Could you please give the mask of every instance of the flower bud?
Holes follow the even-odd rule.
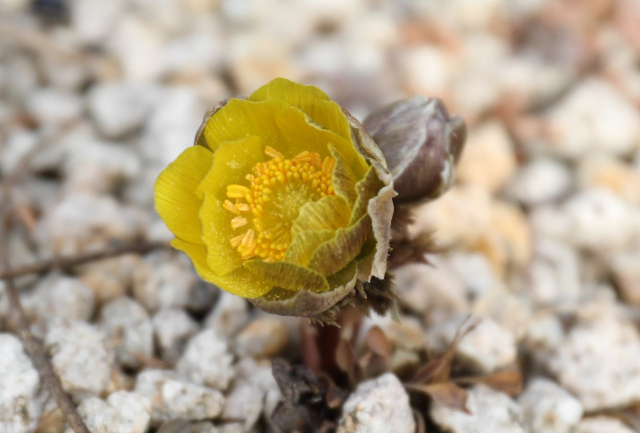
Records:
[[[394,187],[398,195],[393,201],[398,204],[415,204],[437,198],[450,188],[454,179],[455,167],[463,148],[466,137],[466,127],[462,118],[458,116],[450,117],[443,103],[437,99],[416,96],[384,107],[371,114],[363,123],[366,129],[376,142],[383,153],[394,181]]]

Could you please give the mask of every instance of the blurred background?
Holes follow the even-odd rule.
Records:
[[[419,208],[414,230],[432,230],[445,252],[430,258],[434,266],[412,265],[397,272],[397,287],[403,297],[401,323],[385,318],[366,319],[382,328],[393,343],[399,369],[445,349],[463,318],[470,313],[483,321],[458,347],[459,362],[480,375],[518,366],[526,378],[524,394],[514,400],[480,390],[474,398],[476,432],[520,431],[602,433],[631,431],[636,404],[640,403],[640,236],[640,1],[629,0],[0,0],[0,178],[12,196],[7,247],[14,267],[61,255],[72,255],[124,242],[164,240],[172,238],[153,209],[153,184],[159,172],[191,143],[206,110],[221,99],[248,94],[276,76],[316,85],[362,120],[376,107],[417,94],[441,98],[451,113],[464,116],[470,133],[453,188],[444,198]],[[18,281],[35,334],[43,338],[64,386],[78,403],[92,396],[105,399],[91,407],[119,407],[114,391],[131,389],[154,400],[152,426],[181,415],[170,401],[159,404],[151,386],[169,378],[143,370],[157,365],[216,378],[203,384],[233,399],[224,416],[252,419],[238,408],[249,405],[237,383],[250,370],[270,372],[267,360],[277,355],[299,361],[300,326],[296,320],[265,315],[199,281],[187,259],[169,250],[128,256]],[[0,392],[0,431],[29,432],[53,406],[39,382],[33,380],[10,395]],[[0,286],[0,390],[32,374],[22,360],[1,282]],[[279,395],[273,384],[258,391],[256,419],[235,431],[262,431]],[[457,433],[468,431],[453,412],[431,410],[431,422]],[[516,413],[513,430],[491,424],[489,413],[494,407]],[[191,357],[209,358],[219,371],[203,371]],[[21,397],[23,418],[9,417]],[[218,340],[197,348],[197,338]],[[546,426],[549,413],[559,422]]]

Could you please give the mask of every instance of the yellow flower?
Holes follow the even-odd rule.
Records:
[[[359,123],[317,88],[298,84],[284,79],[275,79],[245,99],[231,99],[221,104],[207,116],[196,138],[196,145],[188,148],[160,174],[155,186],[156,210],[174,235],[173,246],[188,255],[202,278],[233,294],[247,298],[264,310],[286,315],[317,316],[333,306],[353,291],[357,281],[369,281],[372,276],[383,278],[386,268],[393,195],[392,180],[381,152]]]

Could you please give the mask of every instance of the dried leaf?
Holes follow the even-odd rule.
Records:
[[[312,327],[307,321],[301,321],[301,348],[302,358],[305,366],[315,374],[319,373],[321,369],[322,359],[318,345],[316,328]]]
[[[373,326],[367,334],[366,339],[368,345],[371,350],[375,353],[383,357],[386,363],[389,364],[393,349],[392,345],[381,328],[377,326]]]
[[[468,393],[467,391],[451,382],[445,382],[443,383],[437,383],[429,385],[421,385],[409,384],[405,385],[407,389],[423,393],[430,396],[437,403],[452,409],[469,414],[471,413],[467,407]]]
[[[516,371],[502,371],[490,375],[477,377],[461,378],[454,380],[455,383],[465,385],[484,384],[496,390],[504,393],[512,397],[518,395],[522,390],[522,377],[520,373]]]
[[[350,380],[352,385],[356,384],[355,383],[355,372],[356,358],[354,350],[351,344],[345,339],[341,338],[336,349],[336,362],[339,368],[343,371],[348,374]]]
[[[444,355],[431,361],[418,370],[410,382],[413,383],[441,383],[449,381],[451,373],[451,368],[457,348],[462,338],[476,328],[479,323],[478,321],[472,323],[465,328],[466,323],[469,321],[470,315],[460,325],[452,342]]]
[[[427,433],[427,429],[424,417],[421,413],[414,409],[412,409],[412,410],[416,424],[416,433]]]
[[[328,407],[332,409],[336,409],[342,406],[346,398],[347,394],[343,390],[336,386],[329,376],[323,374],[320,378],[321,383],[322,383],[326,390],[325,393],[325,400]]]

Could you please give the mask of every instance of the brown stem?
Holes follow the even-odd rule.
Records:
[[[22,306],[18,290],[11,276],[11,267],[5,239],[5,225],[6,219],[1,214],[0,223],[0,265],[9,276],[6,280],[6,290],[12,310],[18,315],[18,334],[23,343],[25,350],[31,359],[42,380],[53,397],[68,423],[76,433],[91,433],[79,414],[73,402],[63,389],[61,383],[50,362],[41,343],[30,331],[29,321]],[[8,194],[3,194],[5,199],[8,198]],[[3,204],[9,205],[4,199]]]
[[[15,268],[11,270],[6,269],[0,273],[0,281],[19,277],[32,274],[43,274],[53,270],[66,270],[77,266],[118,256],[131,253],[143,254],[151,251],[171,248],[168,242],[139,242],[120,246],[102,251],[81,254],[76,256],[55,258],[30,265]]]

